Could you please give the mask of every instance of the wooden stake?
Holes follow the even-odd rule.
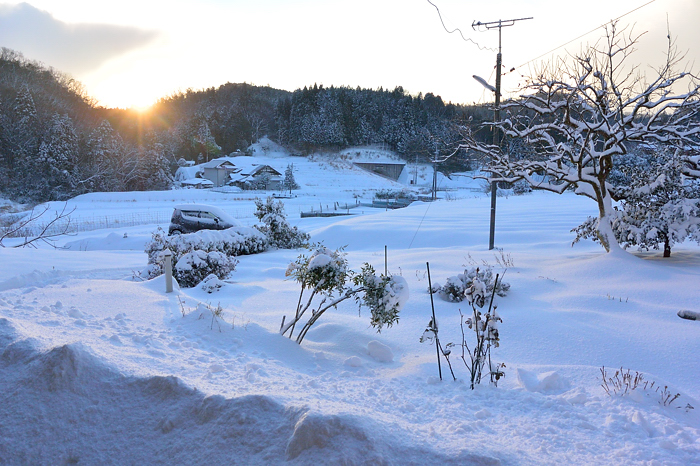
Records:
[[[442,381],[441,365],[440,360],[440,346],[438,336],[438,330],[434,307],[433,294],[429,266],[429,262],[426,262],[429,285],[431,303],[432,313],[432,320],[433,324],[436,343],[436,348],[437,358],[439,373],[440,380]]]

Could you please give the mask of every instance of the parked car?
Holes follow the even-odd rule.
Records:
[[[229,214],[217,207],[213,206],[197,204],[184,204],[175,206],[168,232],[169,235],[173,235],[190,233],[205,229],[216,230],[222,230],[236,226],[240,226],[240,223]]]

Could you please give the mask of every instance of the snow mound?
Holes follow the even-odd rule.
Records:
[[[344,365],[348,367],[352,367],[354,368],[361,367],[362,365],[362,361],[359,357],[355,356],[351,356],[344,361]]]
[[[392,362],[394,357],[393,353],[389,347],[375,340],[368,342],[367,351],[370,356],[374,359],[379,362],[387,363]]]
[[[546,393],[550,394],[557,393],[561,393],[568,390],[570,386],[568,381],[556,371],[552,371],[539,374],[518,368],[517,371],[517,376],[519,384],[528,391],[533,392]]]
[[[363,429],[355,419],[347,415],[343,416],[336,415],[326,416],[305,413],[296,424],[292,435],[287,445],[286,452],[287,460],[292,460],[307,452],[317,449],[330,450],[323,456],[327,459],[334,457],[333,463],[340,464],[369,464],[379,460],[373,443]]]
[[[0,350],[4,349],[11,343],[16,339],[16,332],[14,327],[8,319],[4,318],[0,318]]]
[[[37,342],[33,339],[25,339],[11,342],[6,346],[4,348],[0,354],[0,361],[4,364],[10,365],[28,362],[36,356],[37,348]],[[0,338],[2,338],[2,334],[0,332]],[[0,341],[0,348],[2,344]]]
[[[54,348],[38,357],[30,370],[32,383],[39,389],[51,392],[66,390],[75,393],[81,394],[90,389],[89,380],[106,380],[108,373],[106,367],[95,358],[82,343],[73,343]]]
[[[148,396],[156,398],[161,401],[174,400],[184,397],[192,393],[192,389],[186,386],[179,378],[172,376],[155,376],[145,379],[139,379],[134,383],[142,392]]]

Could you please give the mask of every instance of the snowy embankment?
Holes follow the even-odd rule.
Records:
[[[651,254],[612,257],[590,242],[572,246],[570,229],[594,212],[590,201],[571,195],[536,194],[499,200],[496,243],[504,255],[487,251],[489,199],[481,198],[413,205],[405,209],[344,218],[292,220],[330,248],[346,245],[350,267],[357,270],[364,261],[384,271],[384,245],[388,246],[388,270],[407,279],[411,295],[397,325],[378,334],[371,329],[368,316],[349,302],[325,314],[300,345],[278,335],[281,318],[295,309],[299,285],[284,278],[285,268],[301,251],[273,251],[239,258],[241,262],[220,290],[211,294],[195,287],[165,294],[162,277],[148,282],[132,281],[133,272],[147,265],[141,248],[155,226],[96,232],[65,240],[77,245],[89,238],[89,246],[67,250],[2,250],[3,267],[0,271],[0,458],[8,464],[118,463],[361,464],[562,464],[700,464],[700,322],[679,319],[679,309],[699,310],[700,249],[690,244],[676,247],[670,260]],[[465,367],[453,356],[457,382],[452,381],[443,361],[444,382],[438,380],[434,346],[418,343],[431,314],[425,263],[430,261],[432,283],[442,283],[468,266],[489,263],[502,273],[496,258],[513,261],[503,278],[512,285],[507,297],[498,299],[502,343],[493,356],[506,364],[506,376],[496,388],[485,385],[469,391]],[[625,396],[606,396],[599,381],[601,366],[642,372],[646,379],[681,397],[664,407],[657,392],[638,388]],[[466,312],[466,304],[435,300],[442,342],[460,340],[458,308]],[[213,321],[208,306],[225,308],[223,320]]]

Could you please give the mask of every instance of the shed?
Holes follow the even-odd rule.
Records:
[[[354,162],[354,165],[362,169],[379,175],[394,181],[398,180],[406,164],[402,162],[391,162],[388,161],[384,162]]]

